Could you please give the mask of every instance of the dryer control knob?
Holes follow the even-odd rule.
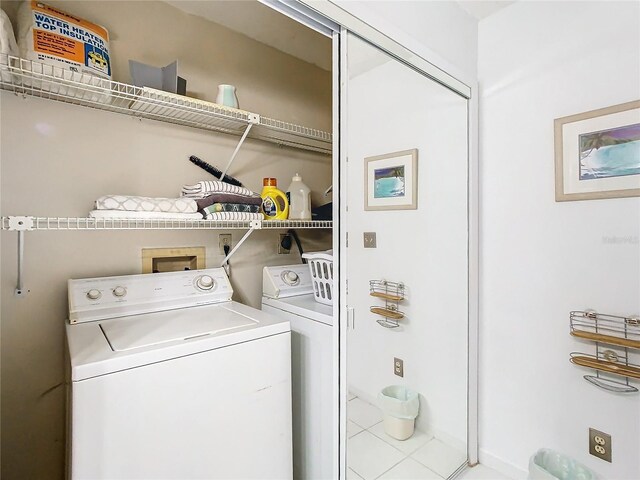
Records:
[[[206,290],[210,290],[214,288],[215,282],[213,278],[211,276],[207,275],[202,275],[196,279],[196,285],[199,289]]]
[[[113,289],[113,295],[117,297],[124,297],[127,293],[126,287],[118,286]]]
[[[86,295],[88,299],[92,300],[96,300],[100,298],[101,297],[101,293],[100,290],[96,289],[92,289],[88,291]]]
[[[297,285],[299,282],[299,277],[297,273],[293,271],[289,270],[283,273],[283,277],[282,277],[285,282],[286,283],[291,286]]]

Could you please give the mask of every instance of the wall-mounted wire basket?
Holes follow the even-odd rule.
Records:
[[[383,317],[377,320],[378,324],[386,328],[395,328],[399,327],[398,320],[404,318],[404,313],[400,311],[398,305],[400,301],[404,300],[405,296],[405,286],[401,283],[391,282],[384,280],[370,280],[370,296],[378,298],[384,301],[384,306],[370,306],[370,312]]]
[[[595,355],[576,352],[570,353],[570,362],[580,366],[595,369],[595,375],[585,375],[584,378],[591,383],[603,389],[618,393],[633,393],[638,392],[638,388],[630,384],[630,379],[640,379],[640,365],[630,360],[630,349],[640,349],[640,318],[601,314],[592,310],[570,312],[570,335],[583,340],[595,342]]]

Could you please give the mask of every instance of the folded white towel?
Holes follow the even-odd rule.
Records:
[[[262,213],[238,212],[216,212],[207,214],[205,218],[207,220],[222,220],[220,221],[228,220],[245,221],[258,220],[262,220],[264,217]]]
[[[198,213],[180,213],[158,212],[130,211],[116,210],[93,210],[89,213],[89,217],[93,218],[114,219],[148,219],[171,220],[203,220],[202,214]]]
[[[217,193],[231,193],[251,197],[259,196],[258,194],[246,188],[219,181],[201,181],[192,185],[184,185],[181,193],[183,197],[194,198],[204,198],[210,194]]]
[[[120,195],[107,195],[97,199],[94,207],[98,210],[112,210],[142,212],[192,213],[196,213],[198,209],[196,202],[192,199],[186,198],[157,198],[136,196]]]

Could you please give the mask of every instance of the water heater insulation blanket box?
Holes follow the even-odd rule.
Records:
[[[79,80],[83,74],[89,74],[111,80],[111,64],[109,50],[109,35],[107,30],[101,26],[36,1],[26,1],[20,7],[18,13],[18,44],[22,58],[39,62],[73,72],[73,80]]]

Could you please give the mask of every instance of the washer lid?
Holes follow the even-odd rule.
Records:
[[[290,326],[288,321],[245,305],[232,301],[213,305],[198,306],[100,321],[71,324],[67,323],[66,330],[72,381],[79,381],[195,354],[289,332]],[[138,328],[143,323],[147,328]]]
[[[262,305],[268,305],[286,312],[295,314],[302,317],[329,325],[333,325],[333,306],[322,304],[316,301],[313,294],[308,295],[302,295],[285,298],[275,299],[264,296],[262,300]]]
[[[259,322],[232,311],[220,309],[213,315],[208,311],[201,311],[194,309],[174,310],[171,315],[164,316],[149,314],[100,322],[100,327],[113,351],[123,351],[205,336],[255,325]]]

